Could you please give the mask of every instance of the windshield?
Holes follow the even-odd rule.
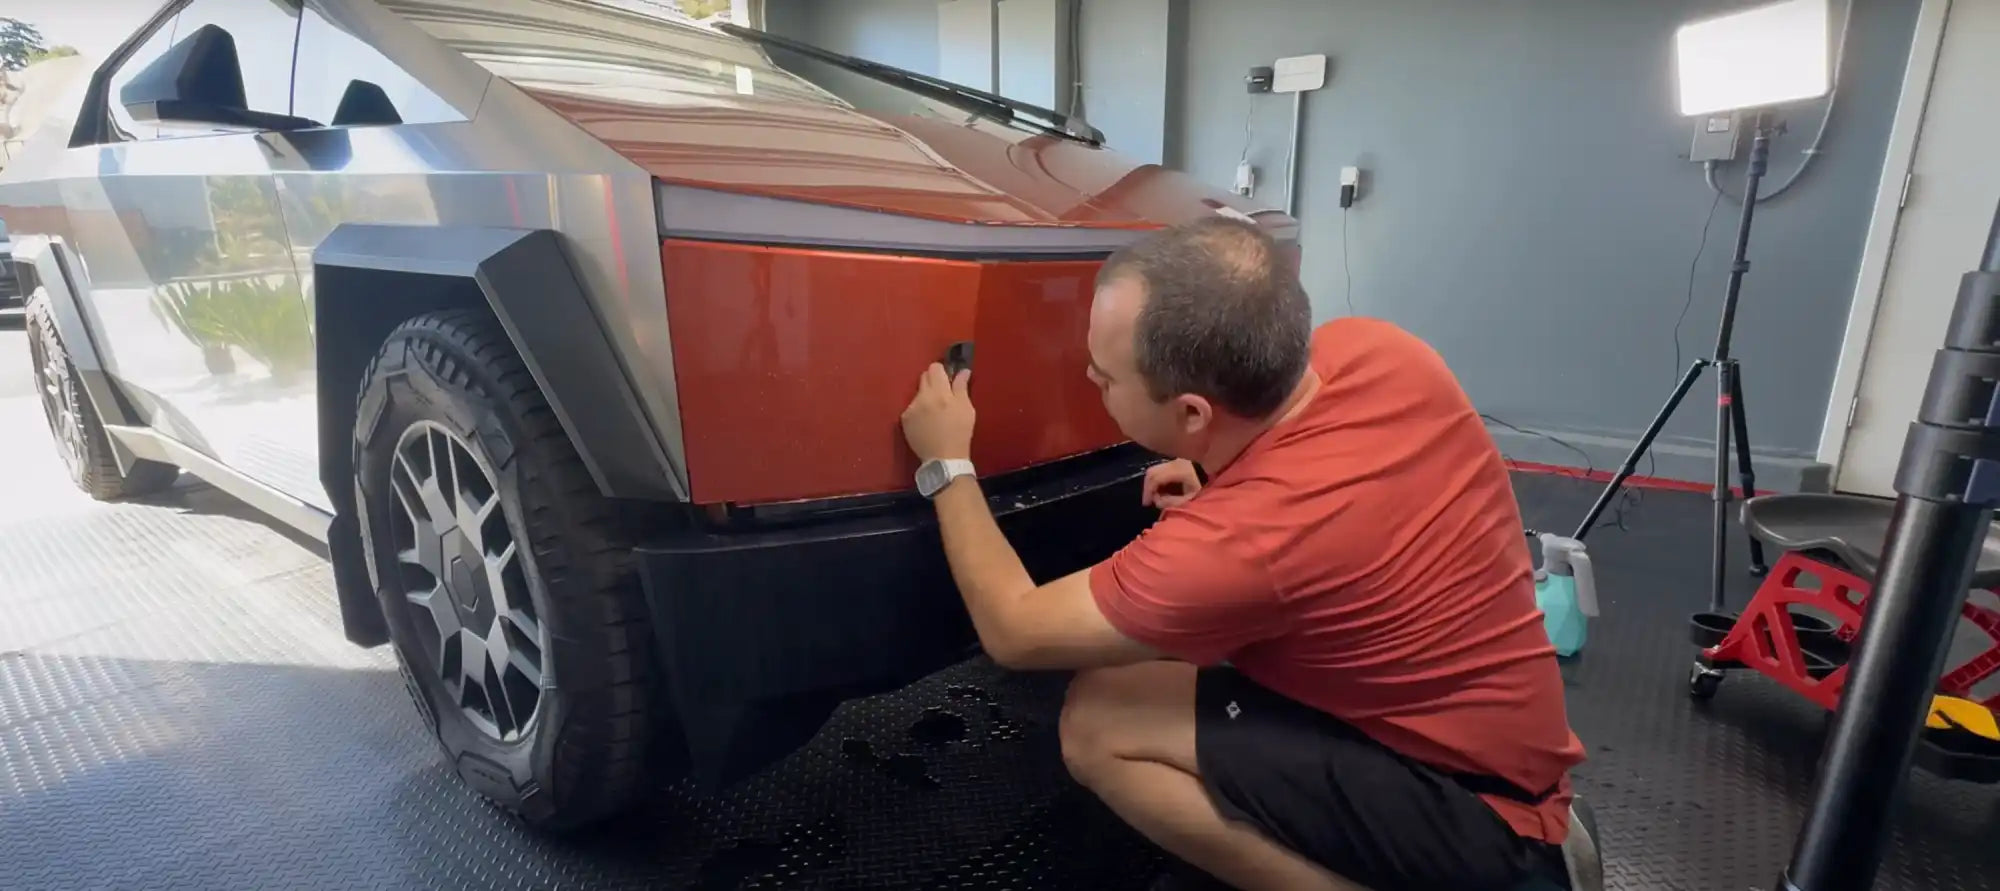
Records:
[[[637,105],[689,108],[731,108],[747,102],[771,102],[857,110],[884,117],[916,116],[962,122],[975,119],[1005,123],[1005,115],[978,111],[775,46],[767,47],[725,34],[665,10],[607,0],[585,3],[550,0],[382,0],[383,4],[495,74],[527,89]],[[1007,125],[1023,133],[1042,133],[1044,128],[1018,120]]]

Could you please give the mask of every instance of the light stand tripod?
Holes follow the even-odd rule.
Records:
[[[1783,130],[1783,123],[1770,124],[1763,109],[1754,112],[1754,134],[1732,264],[1713,355],[1694,361],[1571,537],[1583,541],[1619,492],[1704,369],[1714,367],[1718,374],[1717,386],[1711,590],[1711,612],[1724,612],[1728,511],[1732,498],[1729,479],[1731,441],[1733,436],[1741,486],[1746,499],[1756,492],[1747,427],[1747,409],[1742,395],[1741,372],[1737,360],[1729,354],[1741,283],[1750,266],[1746,253],[1761,181],[1767,169],[1770,137]],[[1753,537],[1749,539],[1752,573],[1761,576],[1767,571],[1760,542]]]

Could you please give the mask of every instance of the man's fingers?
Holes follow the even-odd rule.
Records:
[[[959,370],[952,380],[951,385],[953,392],[959,396],[964,397],[969,397],[969,380],[972,372],[968,367]]]

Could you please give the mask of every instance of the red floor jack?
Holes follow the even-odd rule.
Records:
[[[1848,673],[1848,665],[1882,558],[1893,502],[1863,497],[1819,494],[1782,494],[1753,498],[1742,504],[1742,525],[1762,542],[1783,552],[1745,609],[1737,614],[1699,613],[1691,617],[1690,637],[1702,649],[1688,679],[1690,695],[1702,701],[1714,696],[1727,671],[1749,669],[1769,677],[1828,710],[1837,708]],[[1993,711],[2000,708],[2000,692],[1982,685],[2000,673],[2000,609],[1974,602],[1976,595],[1961,606],[1961,622],[1985,633],[1984,648],[1945,670],[1916,754],[1916,764],[1937,775],[1980,783],[2000,783],[2000,740],[1995,740]],[[2000,596],[2000,533],[1989,533],[1973,577],[1972,589]]]

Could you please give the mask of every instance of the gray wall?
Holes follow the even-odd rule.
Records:
[[[938,0],[765,0],[765,27],[776,33],[867,59],[935,76],[939,67]]]
[[[1087,120],[1105,134],[1107,145],[1144,162],[1178,167],[1180,135],[1183,117],[1187,42],[1185,38],[1189,0],[1083,0],[1080,30],[1084,109]]]
[[[1242,82],[1248,67],[1288,55],[1322,52],[1333,58],[1328,88],[1308,96],[1300,165],[1306,280],[1321,319],[1356,311],[1394,320],[1431,342],[1449,360],[1480,409],[1513,425],[1556,434],[1587,451],[1597,469],[1614,467],[1691,359],[1711,349],[1738,207],[1725,199],[1716,209],[1680,338],[1682,365],[1676,365],[1673,332],[1712,195],[1685,154],[1693,127],[1673,111],[1671,36],[1680,22],[1743,3],[1688,0],[1086,0],[1083,29],[1086,109],[1113,141],[1227,187],[1243,148],[1246,114],[1254,110],[1251,159],[1260,169],[1260,197],[1280,206],[1290,97],[1248,96]],[[1837,111],[1818,159],[1792,192],[1760,206],[1736,337],[1763,483],[1790,485],[1816,445],[1918,1],[1860,0],[1842,69]],[[820,0],[807,39],[907,66],[936,48],[935,13],[929,0]],[[1689,397],[1644,473],[1704,479],[1713,431],[1712,375]],[[1788,110],[1791,133],[1777,141],[1772,166],[1776,180],[1799,164],[1823,105]],[[1578,454],[1546,440],[1495,429],[1509,455],[1523,460],[1579,465]],[[1345,217],[1337,203],[1339,168],[1349,163],[1366,169],[1365,196]],[[1741,186],[1741,162],[1726,168],[1722,181]],[[1163,64],[1176,79],[1152,80]],[[1156,47],[1133,36],[1159,33]]]

